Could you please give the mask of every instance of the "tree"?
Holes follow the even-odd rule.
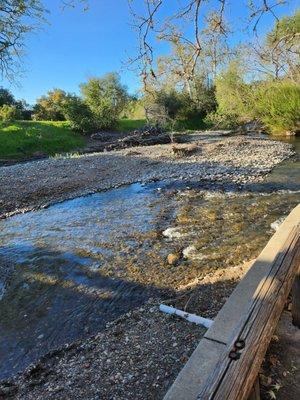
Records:
[[[44,19],[45,10],[40,0],[0,0],[0,71],[2,75],[9,79],[13,79],[13,75],[15,72],[19,58],[23,52],[25,37],[31,32],[35,30]]]
[[[218,105],[218,109],[221,114],[227,114],[239,116],[245,116],[249,107],[247,107],[247,99],[248,87],[243,78],[244,74],[243,67],[240,61],[236,60],[230,63],[228,69],[223,72],[216,80],[216,97]]]
[[[9,90],[2,87],[0,87],[0,107],[4,105],[14,105],[16,101],[13,95]]]
[[[97,125],[102,129],[107,129],[116,126],[118,119],[128,100],[127,88],[121,84],[119,75],[115,73],[109,73],[101,78],[90,78],[87,83],[81,84],[80,86],[84,101],[89,107],[95,118],[98,122]]]
[[[21,118],[21,113],[19,109],[14,105],[11,105],[5,104],[0,107],[0,120],[7,122],[17,120]]]
[[[174,37],[174,31],[179,42],[190,46],[193,55],[191,64],[193,72],[198,59],[205,54],[205,39],[200,35],[206,19],[209,30],[206,34],[211,36],[211,48],[213,52],[207,53],[213,63],[219,60],[214,53],[217,48],[215,45],[219,42],[221,37],[226,38],[228,31],[226,27],[226,13],[230,13],[232,8],[237,5],[229,0],[221,0],[217,1],[211,0],[183,0],[177,3],[173,6],[166,0],[144,0],[144,8],[141,4],[140,0],[128,0],[135,27],[138,33],[139,49],[137,56],[128,61],[131,63],[138,63],[140,69],[140,73],[145,90],[147,90],[148,78],[155,75],[154,69],[155,59],[155,44],[157,39],[169,41],[170,37]],[[245,0],[240,2],[239,7],[243,7],[248,15],[247,24],[244,28],[251,26],[254,32],[257,32],[258,27],[266,14],[270,14],[277,20],[276,9],[287,2],[284,0],[275,0],[271,2],[268,0]],[[216,69],[213,65],[213,70]]]
[[[64,103],[68,100],[69,96],[66,92],[60,89],[53,89],[47,93],[47,95],[40,97],[37,101],[33,111],[33,118],[36,120],[50,120],[57,121],[66,120],[63,112],[63,107]]]
[[[80,97],[73,95],[69,95],[67,99],[63,104],[62,109],[63,114],[66,120],[68,120],[72,129],[76,130],[83,133],[89,133],[94,131],[98,129],[97,123],[92,112],[88,106]]]
[[[254,69],[264,78],[279,79],[283,77],[288,77],[295,82],[300,82],[300,61],[299,57],[300,51],[300,9],[291,16],[287,16],[277,20],[273,29],[264,37],[262,42],[258,40],[258,41],[250,46],[251,51],[250,56],[252,57]]]

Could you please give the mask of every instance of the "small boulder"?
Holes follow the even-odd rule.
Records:
[[[178,253],[169,253],[167,257],[167,261],[169,265],[176,265],[180,259],[180,254]]]
[[[170,227],[168,228],[162,232],[162,235],[170,239],[175,239],[180,238],[185,235],[182,234],[177,227]]]

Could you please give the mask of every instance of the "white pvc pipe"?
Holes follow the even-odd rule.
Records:
[[[161,311],[168,314],[175,315],[176,315],[185,319],[190,322],[191,322],[195,323],[199,325],[203,325],[204,327],[209,328],[213,325],[213,320],[201,317],[194,314],[191,314],[186,312],[167,305],[161,304],[159,307],[160,311]]]

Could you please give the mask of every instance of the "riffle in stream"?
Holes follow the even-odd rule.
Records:
[[[0,222],[0,378],[6,378],[22,370],[29,364],[51,350],[77,339],[86,337],[103,329],[107,322],[142,304],[151,297],[162,298],[175,296],[181,286],[187,284],[197,277],[222,267],[233,266],[257,256],[273,232],[269,225],[291,211],[300,202],[300,159],[286,161],[279,166],[261,183],[242,188],[224,184],[204,185],[175,182],[158,182],[145,185],[135,184],[63,202],[42,210],[14,216]],[[173,227],[171,237],[162,233],[169,227]],[[171,253],[175,262],[166,261]],[[299,147],[299,139],[294,143]]]

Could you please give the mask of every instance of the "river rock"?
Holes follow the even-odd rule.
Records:
[[[189,245],[189,246],[184,249],[183,248],[182,254],[184,258],[188,259],[201,260],[206,258],[206,256],[199,252],[194,245]]]
[[[177,264],[178,260],[179,262],[180,256],[178,253],[170,253],[167,257],[167,261],[169,265],[173,265]]]
[[[170,227],[168,228],[162,232],[162,235],[170,239],[175,239],[180,238],[184,236],[184,234],[179,231],[179,228],[175,227]]]

